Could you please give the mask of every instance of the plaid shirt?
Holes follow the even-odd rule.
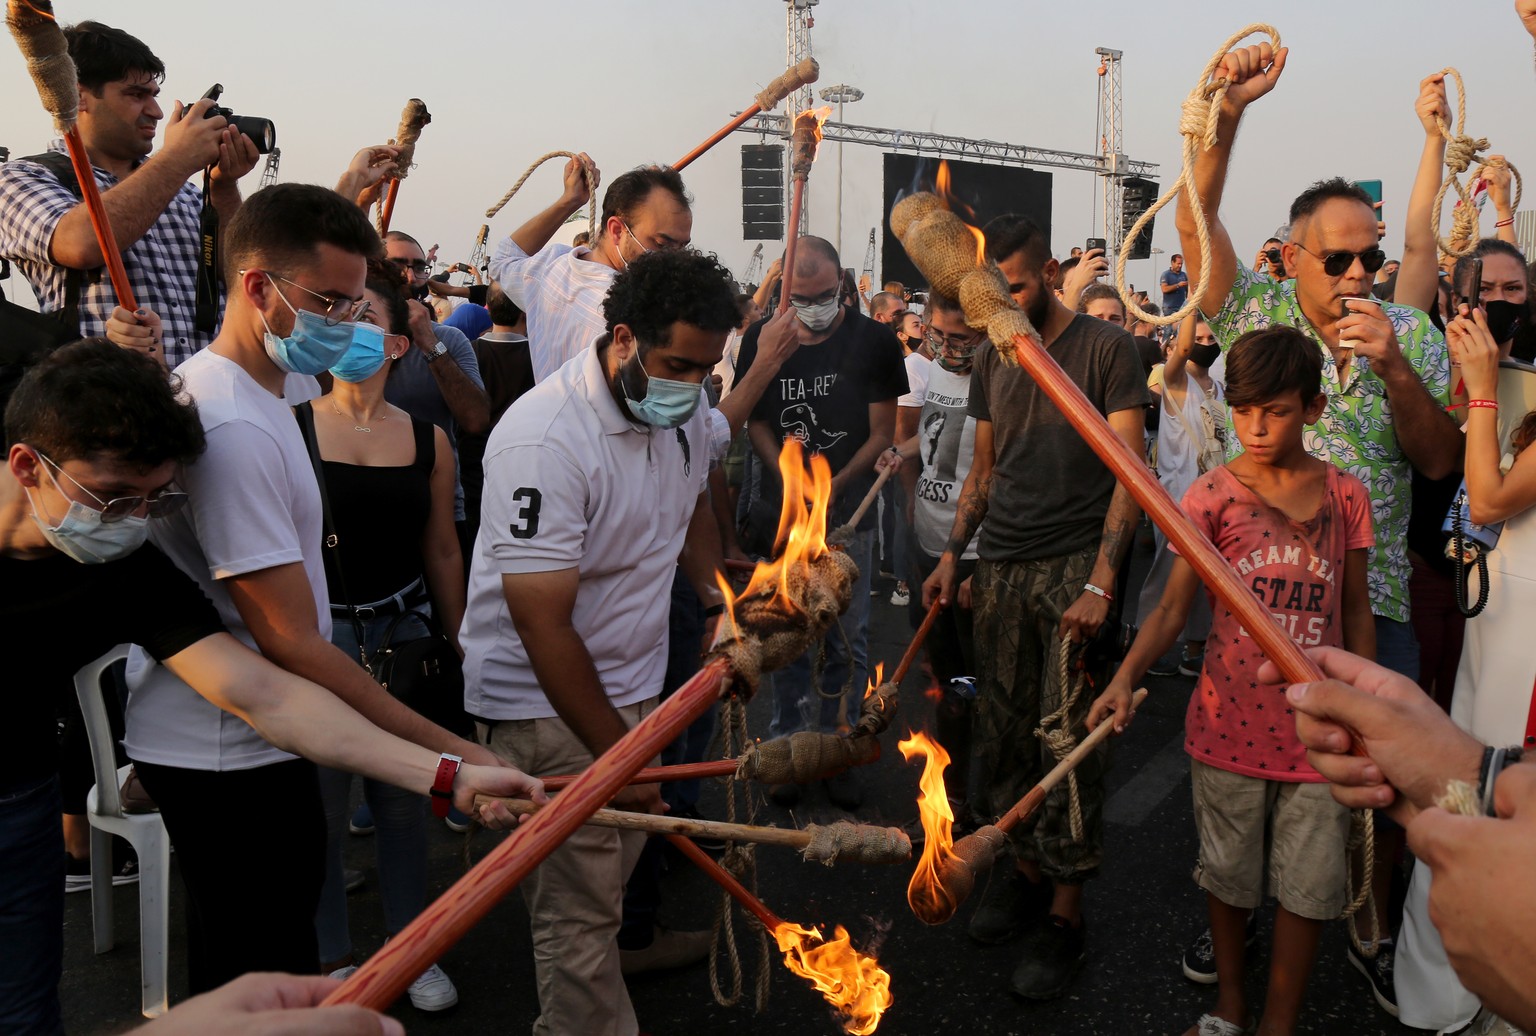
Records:
[[[1409,580],[1411,571],[1406,542],[1411,504],[1411,466],[1400,446],[1385,385],[1364,357],[1355,356],[1342,385],[1334,359],[1296,300],[1294,280],[1279,282],[1250,270],[1239,261],[1237,278],[1220,312],[1207,321],[1225,351],[1243,333],[1279,324],[1295,327],[1320,345],[1326,408],[1319,422],[1305,429],[1304,444],[1309,454],[1330,461],[1365,484],[1369,491],[1376,536],[1369,554],[1367,582],[1373,614],[1400,622],[1409,622]],[[1437,405],[1449,404],[1449,361],[1444,337],[1423,312],[1404,306],[1387,304],[1384,308],[1404,357]],[[1229,413],[1227,445],[1228,460],[1243,452]]]
[[[185,183],[149,230],[121,253],[136,304],[154,311],[162,318],[165,359],[171,370],[209,344],[214,336],[195,329],[197,276],[199,267],[202,190]],[[81,201],[43,165],[24,161],[0,162],[0,255],[13,261],[31,286],[45,313],[64,309],[68,270],[50,260],[50,243],[58,221]],[[104,267],[84,272],[80,301],[80,331],[83,336],[102,335],[117,300]],[[97,186],[104,193],[119,181],[100,167],[94,169]],[[54,140],[49,151],[66,152],[63,140]]]

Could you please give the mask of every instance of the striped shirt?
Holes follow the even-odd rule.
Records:
[[[198,332],[195,327],[202,191],[190,183],[184,184],[148,231],[121,251],[124,265],[137,305],[153,310],[162,320],[166,363],[172,370],[211,342],[215,334]],[[54,263],[49,250],[57,223],[81,201],[47,167],[31,161],[0,162],[0,256],[12,260],[27,280],[45,313],[64,309],[69,270]],[[104,267],[84,272],[80,301],[80,333],[84,336],[102,335],[117,299]],[[120,181],[113,174],[95,166],[96,185],[104,193]],[[62,140],[54,140],[49,151],[67,153]],[[219,310],[223,309],[222,287]]]

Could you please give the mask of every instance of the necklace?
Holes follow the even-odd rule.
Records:
[[[351,419],[354,423],[354,431],[367,433],[372,431],[371,426],[358,423],[358,418],[347,415],[343,413],[332,398],[331,403],[334,412],[339,416]],[[376,416],[376,420],[383,421],[388,419],[388,414],[381,410]]]

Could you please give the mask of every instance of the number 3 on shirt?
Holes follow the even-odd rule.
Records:
[[[531,538],[538,533],[542,495],[538,489],[530,487],[521,487],[512,494],[511,499],[516,506],[510,526],[510,533],[514,538],[523,539]]]

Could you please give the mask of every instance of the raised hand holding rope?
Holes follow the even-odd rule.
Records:
[[[1478,217],[1471,186],[1489,165],[1489,160],[1481,160],[1468,184],[1458,178],[1489,145],[1487,138],[1472,138],[1465,133],[1466,101],[1464,84],[1460,71],[1447,65],[1439,74],[1455,79],[1457,99],[1456,131],[1452,134],[1443,117],[1437,114],[1436,123],[1446,141],[1445,164],[1447,173],[1436,195],[1432,211],[1432,231],[1442,255],[1458,258],[1471,256],[1480,238]],[[1448,240],[1441,236],[1441,223],[1444,198],[1453,185],[1460,200],[1453,217],[1452,237]],[[1511,210],[1518,210],[1523,190],[1523,181],[1517,167],[1505,160],[1516,185]]]
[[[1126,286],[1127,249],[1122,248],[1116,258],[1115,285],[1125,305],[1129,320],[1141,320],[1157,326],[1175,326],[1197,310],[1211,283],[1211,248],[1209,224],[1194,184],[1194,168],[1199,150],[1212,148],[1218,141],[1218,125],[1222,105],[1230,88],[1260,75],[1272,86],[1284,67],[1287,53],[1277,29],[1265,23],[1253,23],[1227,39],[1208,62],[1195,86],[1183,103],[1179,129],[1183,139],[1182,165],[1178,179],[1136,222],[1124,237],[1132,242],[1162,208],[1184,191],[1194,216],[1200,252],[1199,284],[1189,292],[1185,305],[1173,314],[1155,315],[1145,312],[1134,300]],[[1241,57],[1230,54],[1239,42],[1259,32],[1269,36],[1271,43],[1260,48],[1260,67],[1252,69],[1231,67]]]

